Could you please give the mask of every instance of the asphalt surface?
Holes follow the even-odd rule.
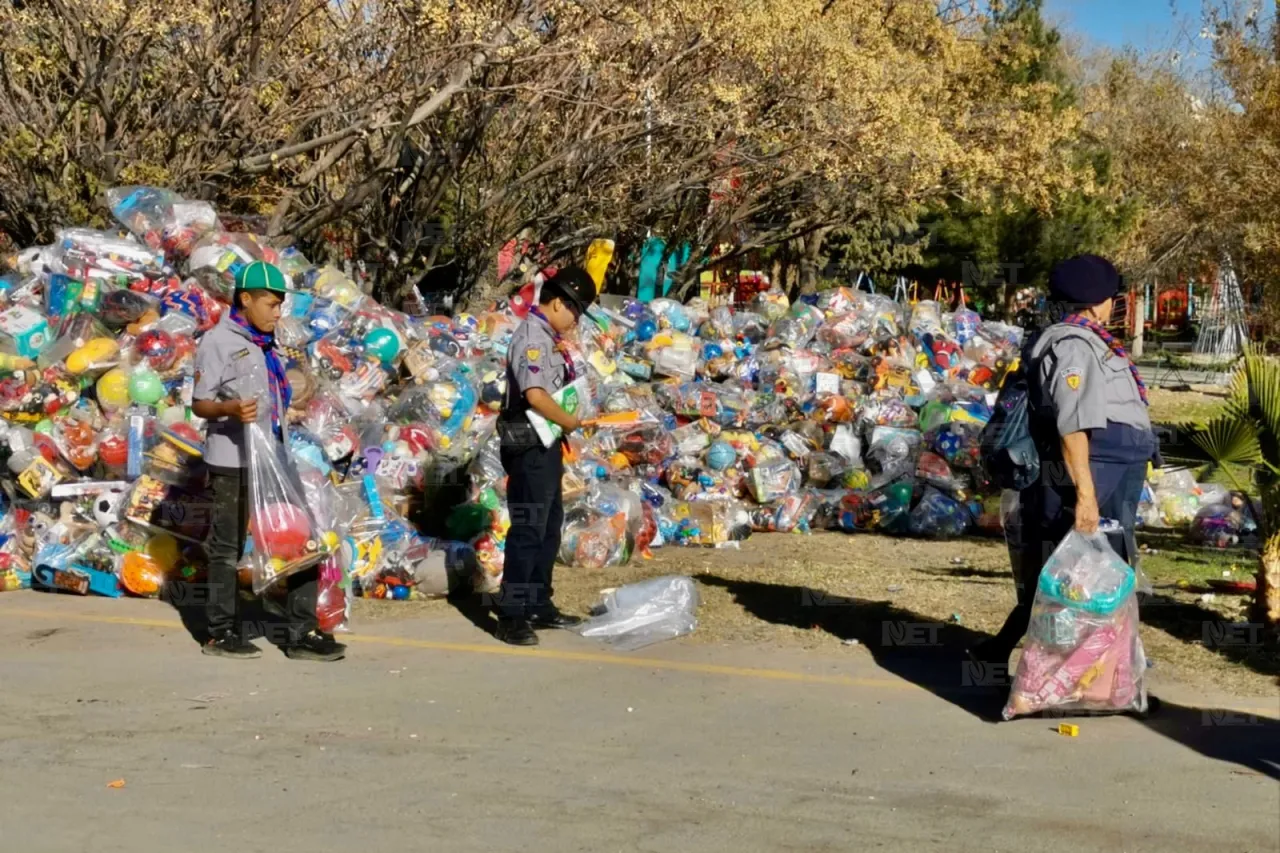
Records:
[[[203,657],[170,608],[157,602],[113,601],[14,593],[0,597],[0,850],[154,853],[225,851],[736,851],[958,850],[963,851],[1280,851],[1280,702],[1189,695],[1175,684],[1153,684],[1165,706],[1148,720],[1119,717],[1077,719],[1078,737],[1060,736],[1055,719],[991,722],[1004,698],[996,691],[956,687],[951,650],[932,650],[929,660],[889,661],[850,649],[846,655],[670,642],[624,656],[570,634],[547,635],[540,650],[511,651],[454,614],[372,625],[352,637],[349,658],[337,664],[292,663],[268,645],[261,660],[236,662]]]

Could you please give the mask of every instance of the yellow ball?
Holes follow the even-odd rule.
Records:
[[[119,345],[115,340],[108,338],[94,338],[66,357],[66,367],[69,372],[75,374],[81,374],[94,365],[108,363],[116,358],[119,352]]]
[[[130,398],[129,393],[130,378],[128,373],[120,368],[113,368],[105,373],[97,382],[97,395],[99,403],[108,408],[117,409],[127,406]]]
[[[181,558],[181,549],[176,539],[167,533],[160,533],[150,538],[145,547],[146,553],[166,572],[172,571],[178,564]]]

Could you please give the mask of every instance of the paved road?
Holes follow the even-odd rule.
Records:
[[[1167,707],[1147,722],[1129,718],[1084,718],[1078,738],[1061,737],[1044,718],[995,724],[983,719],[1002,701],[996,694],[945,689],[921,668],[878,661],[861,648],[842,655],[669,643],[623,657],[571,635],[553,635],[535,652],[509,651],[454,614],[372,625],[353,639],[350,658],[335,665],[293,663],[271,650],[259,661],[231,662],[202,657],[169,608],[152,602],[88,600],[16,592],[0,599],[0,850],[17,852],[379,851],[921,851],[1276,851],[1280,845],[1280,704],[1191,697],[1173,685],[1158,686]]]

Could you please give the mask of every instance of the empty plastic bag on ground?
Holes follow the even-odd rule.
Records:
[[[1031,620],[1010,697],[1002,713],[1005,719],[1046,711],[1113,712],[1145,712],[1148,705],[1145,684],[1146,659],[1138,630],[1137,573],[1111,548],[1104,533],[1086,536],[1074,531],[1062,541],[1042,570],[1034,601]]]
[[[605,593],[599,604],[592,608],[592,615],[576,630],[584,637],[599,639],[620,650],[629,651],[691,633],[697,626],[696,612],[699,602],[696,586],[691,578],[682,576],[664,576],[624,586]]]

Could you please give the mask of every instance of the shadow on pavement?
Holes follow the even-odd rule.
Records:
[[[1163,701],[1150,716],[1140,721],[1146,727],[1208,758],[1234,763],[1266,777],[1280,781],[1280,721],[1251,714],[1221,709],[1190,707]]]
[[[858,600],[805,587],[728,579],[712,574],[697,575],[698,582],[730,591],[736,602],[756,617],[774,624],[824,631],[844,641],[855,640],[869,650],[880,667],[931,692],[986,722],[998,722],[1008,691],[1006,675],[969,662],[965,650],[991,635],[957,624],[940,623],[886,601]]]
[[[262,639],[278,647],[288,645],[290,626],[282,601],[256,596],[248,597],[241,590],[238,611],[244,639],[251,641]],[[207,619],[207,587],[205,583],[172,579],[167,581],[161,592],[160,599],[170,605],[178,614],[183,626],[197,644],[203,646],[210,638]]]
[[[496,633],[498,623],[486,596],[469,590],[451,595],[448,599],[449,603],[462,615],[476,627],[492,636]]]

